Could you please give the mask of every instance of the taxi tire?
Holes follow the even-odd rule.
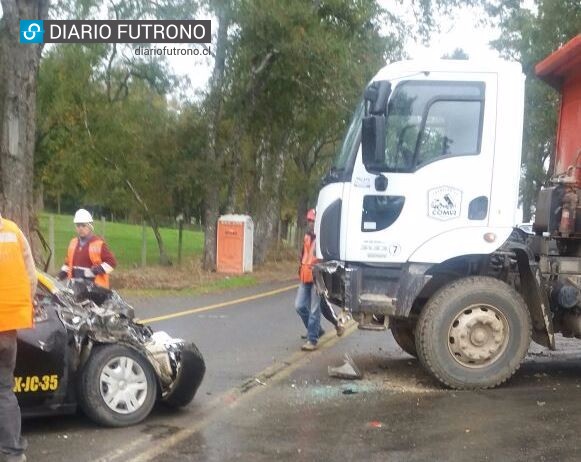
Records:
[[[190,343],[187,348],[182,351],[182,376],[170,393],[162,402],[166,405],[172,408],[177,408],[186,406],[192,401],[203,379],[206,369],[204,360],[202,355],[194,343]]]
[[[101,425],[109,427],[122,427],[129,426],[139,423],[148,416],[156,402],[158,391],[157,380],[154,371],[147,359],[134,349],[121,345],[101,345],[94,348],[81,373],[78,390],[79,405],[85,414],[92,420]],[[144,402],[138,410],[130,414],[117,413],[108,407],[101,394],[99,381],[101,373],[106,364],[114,358],[125,356],[135,360],[143,370],[147,381],[147,394]]]

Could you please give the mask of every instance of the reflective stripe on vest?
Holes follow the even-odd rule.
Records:
[[[21,240],[21,234],[16,224],[2,217],[2,227],[0,231],[0,332],[18,329],[29,328],[33,326],[33,314],[30,283],[23,255],[23,244]]]
[[[306,283],[312,283],[313,281],[312,266],[316,263],[315,250],[315,238],[312,239],[310,235],[306,234],[303,241],[303,248],[301,264],[300,273],[300,278],[301,282]]]
[[[101,253],[102,247],[104,243],[100,238],[89,243],[89,257],[93,267],[102,264]],[[79,241],[76,237],[71,240],[69,245],[67,254],[68,256],[68,277],[72,279],[73,267],[73,258]],[[95,284],[109,289],[109,275],[105,273],[96,275],[95,280]]]

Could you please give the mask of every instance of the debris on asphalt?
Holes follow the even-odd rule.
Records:
[[[372,421],[368,423],[368,426],[372,428],[382,428],[383,425],[382,424],[380,421]]]
[[[541,407],[545,405],[547,403],[543,401],[537,401],[537,405]]]
[[[353,389],[349,388],[342,391],[342,394],[347,395],[351,395],[356,394],[359,392]]]
[[[344,359],[344,363],[340,366],[336,367],[328,366],[328,375],[332,377],[347,379],[362,379],[363,375],[350,356],[345,352]]]

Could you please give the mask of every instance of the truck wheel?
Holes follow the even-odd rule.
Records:
[[[531,321],[530,314],[521,296],[512,287],[496,279],[478,276],[465,278],[452,283],[438,291],[428,302],[419,317],[415,332],[418,356],[423,365],[441,382],[449,387],[459,389],[474,389],[495,387],[510,378],[518,368],[528,349],[531,338]]]
[[[157,395],[157,381],[153,370],[146,358],[134,350],[123,345],[105,345],[94,349],[81,373],[79,385],[79,404],[86,415],[97,423],[107,426],[118,427],[133,425],[141,421],[149,415],[155,403]]]
[[[417,357],[417,352],[416,348],[414,331],[415,325],[410,319],[402,319],[393,317],[389,319],[389,325],[394,338],[396,342],[401,348],[405,352],[412,356]]]

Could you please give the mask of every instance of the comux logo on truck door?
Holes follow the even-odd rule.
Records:
[[[447,220],[459,217],[460,216],[462,197],[462,192],[458,189],[447,186],[441,186],[443,187],[434,188],[428,191],[428,215],[429,217],[441,220]]]

